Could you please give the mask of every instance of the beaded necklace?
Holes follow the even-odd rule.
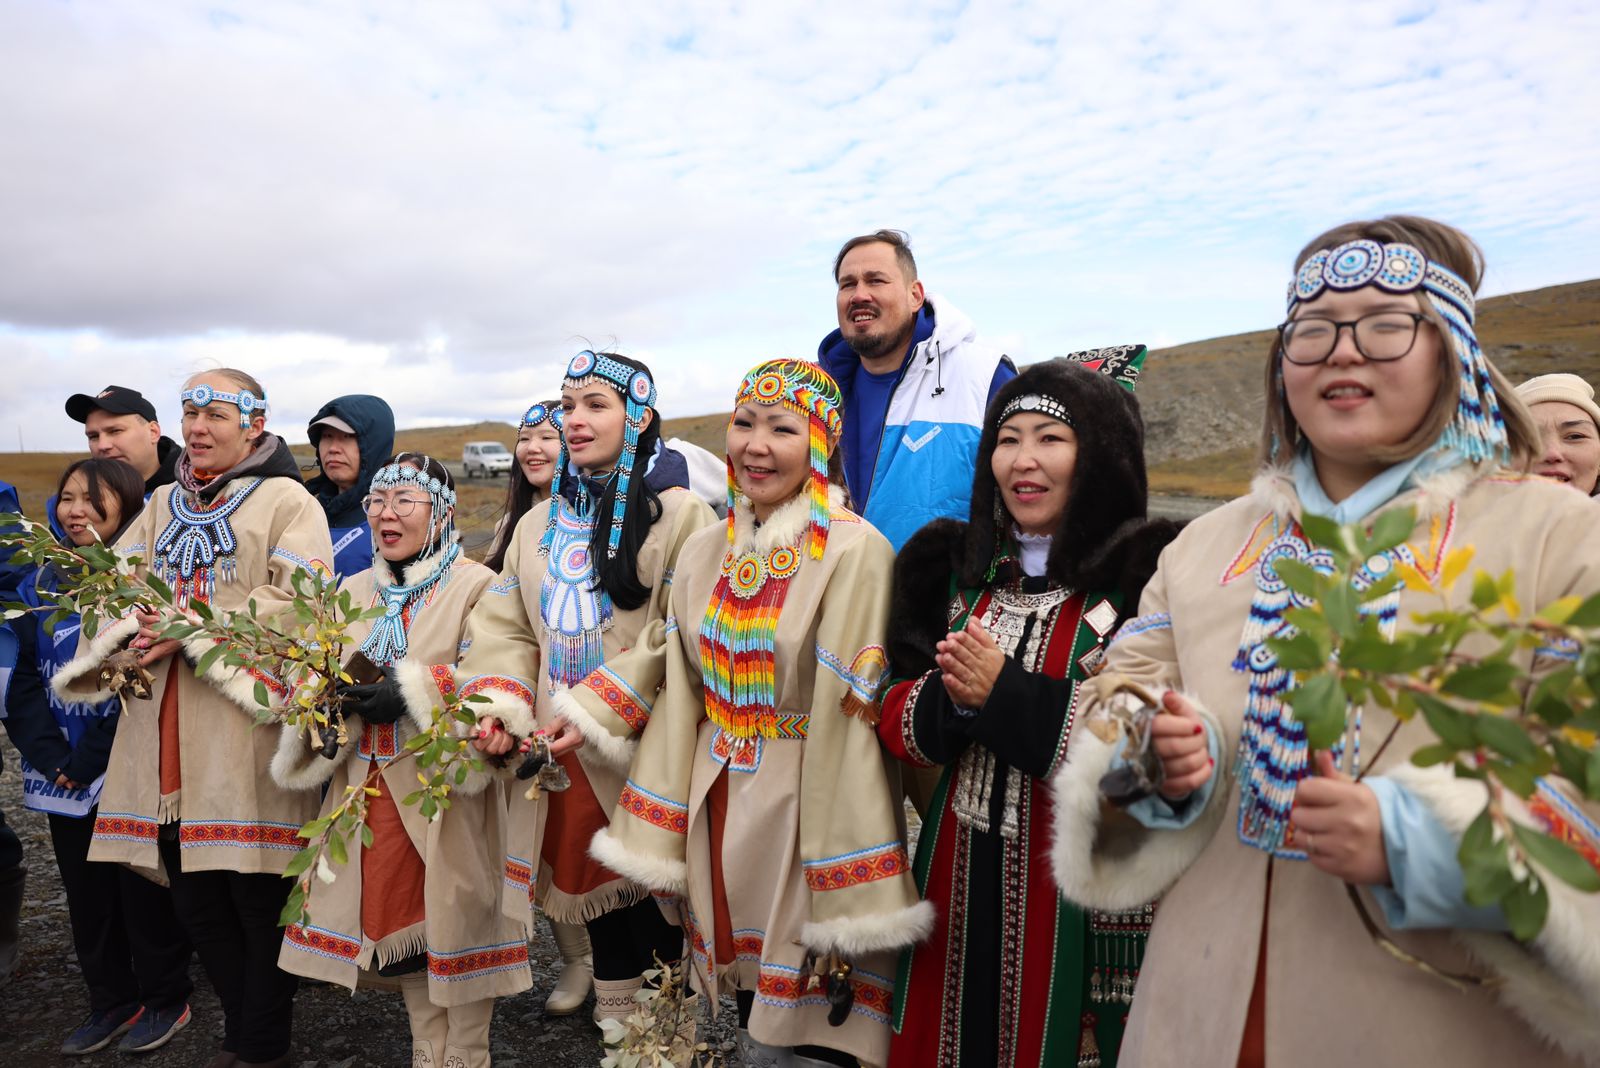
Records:
[[[435,567],[424,577],[416,582],[404,585],[375,583],[375,602],[384,603],[385,615],[376,621],[361,647],[361,651],[375,664],[388,665],[405,658],[408,648],[408,632],[419,602],[423,602],[447,581],[450,569],[462,552],[459,543],[451,542]]]
[[[613,622],[613,604],[595,575],[590,544],[594,521],[593,508],[580,513],[558,494],[553,495],[554,518],[545,535],[550,539],[547,566],[540,590],[540,615],[544,629],[548,677],[554,685],[571,687],[604,662],[603,635]]]
[[[707,717],[729,735],[737,739],[784,736],[776,711],[775,640],[779,614],[792,580],[799,570],[802,555],[797,544],[778,546],[766,551],[728,549],[702,622],[699,642]]]
[[[198,503],[191,505],[186,492],[175,485],[168,499],[173,516],[153,545],[154,568],[173,590],[178,608],[186,607],[192,599],[210,603],[214,594],[216,581],[232,582],[236,575],[237,538],[229,520],[263,481],[254,477],[208,508]]]

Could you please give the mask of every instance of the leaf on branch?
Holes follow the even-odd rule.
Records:
[[[1574,888],[1587,893],[1600,892],[1600,873],[1575,849],[1566,843],[1547,834],[1521,824],[1513,823],[1513,832],[1518,843],[1533,862],[1548,872]]]
[[[1443,588],[1449,589],[1463,575],[1475,556],[1475,546],[1469,544],[1451,551],[1447,554],[1440,573],[1440,582]]]
[[[1474,575],[1471,602],[1473,606],[1481,611],[1487,610],[1500,602],[1500,593],[1493,579],[1486,571],[1479,569]]]
[[[1421,747],[1412,754],[1410,762],[1419,767],[1428,767],[1448,762],[1454,759],[1457,752],[1455,748],[1445,744],[1436,743]]]
[[[1325,674],[1314,677],[1288,694],[1285,700],[1291,705],[1295,718],[1305,725],[1308,742],[1313,749],[1328,749],[1344,736],[1347,704],[1344,692],[1337,675]]]
[[[1464,713],[1431,694],[1413,691],[1413,698],[1421,709],[1429,728],[1446,744],[1457,750],[1471,750],[1476,748],[1479,740],[1473,726],[1474,714]]]
[[[1507,661],[1487,661],[1465,664],[1445,678],[1440,688],[1442,692],[1481,702],[1502,705],[1518,703],[1518,696],[1510,685],[1523,674],[1517,665]]]
[[[1390,509],[1380,515],[1372,525],[1368,550],[1369,554],[1378,554],[1394,548],[1404,543],[1416,527],[1416,514],[1414,508]]]
[[[1345,530],[1336,521],[1320,516],[1307,514],[1300,517],[1300,523],[1302,530],[1310,542],[1316,545],[1349,555],[1351,547]]]
[[[1326,651],[1316,638],[1306,633],[1298,633],[1288,638],[1268,638],[1265,644],[1277,657],[1280,666],[1289,670],[1300,672],[1312,671],[1322,668],[1326,662]]]
[[[1515,720],[1492,715],[1478,715],[1473,722],[1478,741],[1516,764],[1532,764],[1541,755],[1541,751],[1529,737],[1523,727]]]
[[[1285,557],[1273,561],[1270,565],[1272,569],[1291,590],[1303,597],[1313,600],[1319,599],[1321,589],[1329,580],[1307,564],[1294,559]]]
[[[307,846],[298,851],[289,863],[283,874],[288,879],[302,874],[309,869],[314,862],[318,854],[318,849],[314,846]]]
[[[302,924],[308,916],[305,907],[306,894],[303,886],[298,880],[291,890],[283,908],[280,913],[279,926],[290,926]]]
[[[344,838],[338,834],[332,834],[327,839],[327,849],[330,859],[335,863],[342,865],[348,863],[348,853]]]
[[[1544,926],[1548,911],[1548,893],[1540,880],[1532,876],[1528,881],[1515,885],[1509,894],[1500,902],[1513,935],[1522,942],[1529,942],[1537,936]]]

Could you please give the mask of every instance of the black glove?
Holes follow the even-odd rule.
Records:
[[[342,711],[347,715],[358,715],[369,724],[393,724],[406,712],[405,702],[398,685],[386,672],[380,682],[366,684],[353,684],[337,683],[335,692],[342,702]]]

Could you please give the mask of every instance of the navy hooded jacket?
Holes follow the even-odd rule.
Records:
[[[379,397],[368,395],[345,395],[327,402],[313,415],[312,423],[331,415],[343,420],[354,430],[359,452],[359,469],[356,481],[349,489],[341,491],[333,481],[320,472],[306,482],[306,487],[325,509],[335,551],[334,570],[340,579],[371,567],[373,550],[369,525],[359,502],[368,492],[373,474],[393,452],[395,429],[394,415],[389,405]],[[318,446],[324,427],[313,425],[307,431],[313,447]]]

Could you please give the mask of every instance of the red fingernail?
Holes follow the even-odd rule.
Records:
[[[1208,767],[1214,767],[1215,763],[1214,759],[1208,758]]]
[[[1198,735],[1203,732],[1203,726],[1198,723],[1194,725],[1193,734]]]

